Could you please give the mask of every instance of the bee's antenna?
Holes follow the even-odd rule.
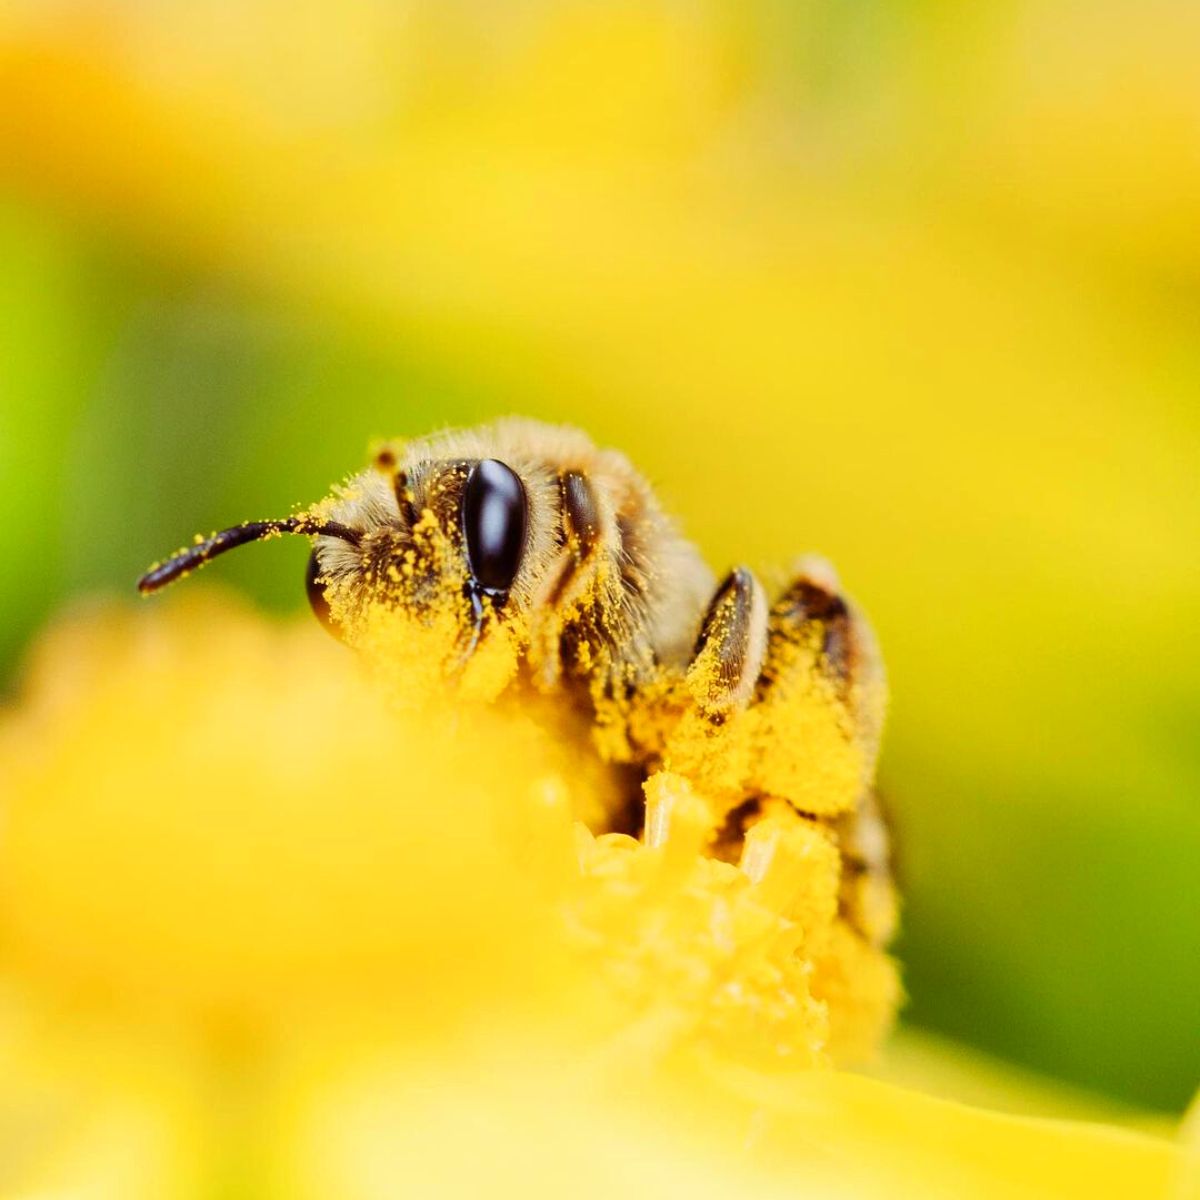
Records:
[[[138,590],[143,594],[153,593],[220,555],[239,546],[277,534],[289,533],[336,537],[354,545],[360,543],[360,532],[337,522],[323,522],[301,516],[278,520],[250,522],[219,532],[207,539],[181,551],[153,567],[138,580]]]

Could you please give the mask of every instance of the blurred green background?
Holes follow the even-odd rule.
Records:
[[[5,507],[0,671],[11,689],[23,646],[72,596],[129,591],[140,570],[193,534],[311,501],[359,464],[369,439],[516,412],[579,424],[634,456],[715,563],[778,567],[810,548],[828,554],[877,623],[894,688],[883,783],[896,817],[905,890],[906,1019],[1138,1105],[1179,1110],[1200,1082],[1200,399],[1200,17],[1189,3],[1105,3],[1067,12],[1047,0],[956,6],[905,0],[720,3],[422,3],[126,5],[114,2],[12,5],[0,19],[0,469]],[[218,572],[274,612],[300,608],[306,547],[297,540],[230,557]]]

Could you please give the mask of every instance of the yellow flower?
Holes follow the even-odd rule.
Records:
[[[255,1196],[533,1195],[866,1196],[1165,1196],[1184,1186],[1185,1158],[1164,1139],[1108,1128],[998,1116],[828,1068],[827,1038],[875,1029],[892,1001],[888,973],[863,979],[864,964],[836,944],[818,958],[802,952],[820,895],[821,857],[764,821],[746,869],[705,855],[701,806],[680,778],[660,774],[648,789],[646,837],[593,836],[581,822],[604,785],[584,744],[552,735],[525,711],[430,700],[398,711],[314,628],[275,628],[227,603],[194,594],[160,612],[83,614],[60,625],[38,648],[24,698],[0,726],[0,1056],[0,1195],[193,1196],[228,1190]]]
[[[910,972],[921,1018],[1107,1088],[1172,1108],[1196,1072],[1197,906],[1181,905],[1200,853],[1194,725],[1197,530],[1194,316],[1200,159],[1195,153],[1196,4],[1183,0],[1065,6],[1052,0],[956,6],[726,0],[700,4],[543,0],[336,0],[145,3],[126,0],[12,0],[0,10],[0,177],[22,216],[4,229],[12,349],[41,367],[0,405],[0,475],[14,479],[6,554],[23,568],[25,618],[57,578],[119,578],[130,540],[159,549],[153,517],[134,532],[90,488],[119,479],[130,504],[166,523],[253,515],[357,464],[362,436],[519,411],[583,424],[655,477],[714,565],[782,564],[800,549],[831,552],[885,634],[897,695],[884,780],[918,858],[911,863]],[[212,354],[210,304],[251,294],[250,314],[217,339],[232,359],[277,362],[267,380],[251,365],[243,411],[216,373],[196,386],[222,406],[212,434],[225,465],[182,474],[187,500],[175,463],[196,460],[196,427],[163,414],[163,374],[181,352]],[[324,356],[344,340],[365,349],[371,368],[344,376]],[[105,288],[89,237],[96,227],[121,234],[102,256],[120,276]],[[96,399],[81,431],[44,419],[48,402],[73,415],[85,395]],[[166,263],[166,282],[144,283],[144,256]],[[949,946],[958,949],[952,980],[940,970]],[[62,505],[88,479],[88,503]]]

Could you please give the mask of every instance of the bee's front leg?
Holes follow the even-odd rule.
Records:
[[[739,566],[730,572],[717,589],[704,615],[691,660],[681,677],[660,697],[666,718],[662,726],[663,737],[654,765],[686,778],[711,807],[714,833],[724,825],[728,814],[747,799],[747,782],[752,773],[752,714],[759,681],[768,650],[768,604],[762,585],[748,568]]]
[[[765,593],[749,568],[738,566],[728,575],[716,591],[704,618],[693,657],[686,674],[686,687],[705,717],[720,724],[729,714],[745,708],[753,697],[768,647],[768,617]]]

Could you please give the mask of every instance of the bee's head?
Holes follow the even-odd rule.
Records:
[[[305,534],[315,539],[306,574],[306,590],[314,613],[331,632],[349,642],[361,643],[382,617],[398,613],[417,618],[423,625],[453,628],[458,651],[464,658],[474,653],[487,626],[499,624],[510,611],[523,605],[512,593],[529,590],[530,500],[526,483],[514,468],[496,458],[424,460],[402,466],[398,446],[386,445],[377,451],[371,466],[310,511],[282,520],[251,522],[222,531],[155,566],[138,582],[141,593],[152,593],[236,546],[286,533]]]
[[[351,637],[366,615],[381,612],[413,614],[429,625],[437,618],[447,618],[459,627],[466,652],[474,650],[486,624],[510,615],[522,606],[518,580],[527,574],[531,506],[525,482],[513,467],[495,458],[418,460],[402,467],[395,451],[386,446],[376,454],[372,467],[361,473],[320,509],[330,521],[359,531],[356,544],[329,534],[318,534],[308,568],[308,594],[315,613],[330,627]]]

